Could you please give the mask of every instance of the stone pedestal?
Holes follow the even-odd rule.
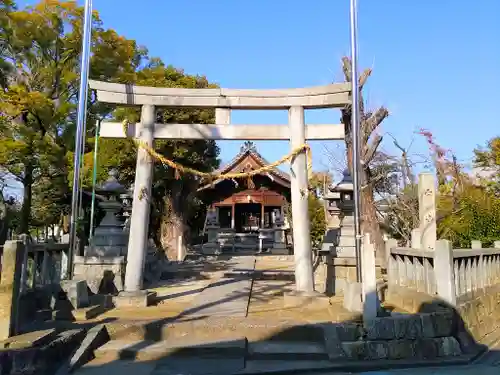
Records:
[[[272,252],[276,254],[288,254],[288,249],[286,248],[285,233],[285,222],[283,218],[280,214],[276,213],[275,217],[274,226],[274,240]]]
[[[79,280],[85,280],[92,293],[99,294],[111,294],[115,295],[124,289],[124,280],[126,260],[123,256],[112,257],[108,256],[93,257],[79,256],[75,256],[74,261],[74,279]]]
[[[217,240],[220,229],[219,225],[215,223],[210,223],[206,225],[207,238],[208,236],[207,242],[203,244],[202,248],[202,252],[205,254],[218,254],[220,251],[220,247]]]
[[[349,212],[344,214],[343,218],[341,219],[341,223],[338,234],[338,242],[334,249],[334,255],[338,257],[356,258],[355,241],[354,219],[351,212]]]
[[[274,247],[274,229],[260,229],[259,232],[259,252],[262,252],[269,249],[270,248]]]

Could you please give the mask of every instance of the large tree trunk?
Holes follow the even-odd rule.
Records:
[[[368,233],[373,244],[374,244],[375,248],[376,257],[385,260],[385,243],[380,226],[379,219],[375,205],[373,186],[369,183],[361,192],[361,217],[362,233]],[[365,176],[366,172],[364,172]]]
[[[169,196],[165,198],[164,211],[160,226],[160,242],[169,261],[176,261],[178,257],[179,238],[183,238],[181,245],[184,252],[186,247],[185,240],[186,229],[185,204],[185,200],[182,193],[182,185],[179,183]]]
[[[20,226],[19,229],[21,234],[29,234],[29,228],[31,216],[32,197],[33,181],[33,173],[34,169],[31,164],[27,164],[24,171],[23,186],[23,202],[21,210]]]
[[[359,77],[359,125],[360,155],[361,169],[359,177],[360,185],[361,208],[360,209],[362,233],[369,233],[371,240],[375,247],[376,256],[385,260],[385,247],[383,238],[375,205],[373,186],[370,179],[370,164],[382,140],[381,136],[375,135],[370,145],[370,139],[375,132],[377,128],[389,114],[386,108],[381,107],[374,111],[365,111],[364,103],[362,93],[362,89],[368,78],[371,74],[371,69],[365,69]],[[345,127],[345,138],[347,163],[350,174],[354,177],[353,158],[352,108],[349,106],[342,110],[341,120]],[[346,82],[352,82],[352,65],[349,58],[345,57],[342,60],[342,67]]]

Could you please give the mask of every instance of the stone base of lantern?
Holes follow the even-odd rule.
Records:
[[[75,256],[74,262],[73,277],[76,280],[85,280],[92,293],[97,294],[107,294],[116,295],[123,290],[126,262],[124,256],[118,256],[114,257],[110,256],[102,257]]]

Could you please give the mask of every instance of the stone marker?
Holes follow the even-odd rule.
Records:
[[[19,299],[21,276],[25,247],[21,241],[7,241],[4,245],[3,249],[2,264],[0,287],[0,340],[6,339],[16,334],[17,326],[17,319],[19,304]]]
[[[436,245],[437,235],[436,212],[436,189],[434,175],[430,173],[419,173],[418,189],[419,211],[421,238],[421,249],[434,249]]]

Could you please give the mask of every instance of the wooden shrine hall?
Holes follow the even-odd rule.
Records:
[[[261,174],[252,177],[252,185],[244,180],[218,180],[200,187],[199,192],[203,199],[209,206],[206,223],[217,225],[219,233],[232,233],[235,237],[236,247],[241,246],[249,248],[257,245],[258,236],[264,232],[269,232],[278,226],[283,229],[285,222],[285,207],[290,200],[290,176],[276,167],[268,172]],[[226,173],[234,173],[245,172],[265,166],[269,164],[257,151],[254,142],[247,141],[242,146],[239,153],[226,165],[217,172]]]

